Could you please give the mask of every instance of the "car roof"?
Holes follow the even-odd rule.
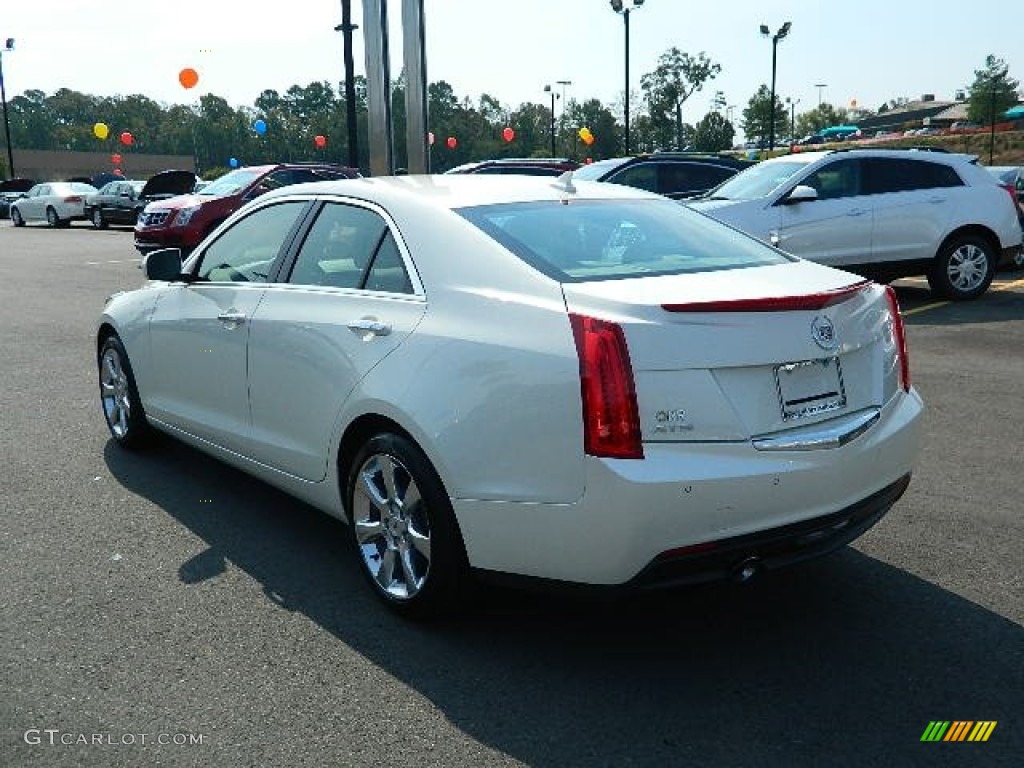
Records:
[[[772,163],[779,162],[803,162],[810,163],[835,155],[862,157],[927,159],[948,164],[976,161],[976,155],[947,152],[916,148],[841,148],[837,149],[810,151],[804,151],[797,153],[782,155],[763,161]]]
[[[576,180],[569,191],[562,177],[540,177],[507,175],[443,174],[390,176],[318,182],[288,186],[269,193],[259,198],[285,197],[299,193],[325,195],[343,195],[386,205],[409,203],[444,209],[455,209],[480,205],[541,201],[559,201],[575,199],[602,200],[629,199],[666,200],[662,196],[630,187]]]

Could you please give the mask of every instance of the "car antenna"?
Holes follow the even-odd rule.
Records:
[[[573,183],[573,170],[568,170],[557,177],[555,185],[558,188],[562,189],[565,193],[573,194],[577,192],[577,190]]]

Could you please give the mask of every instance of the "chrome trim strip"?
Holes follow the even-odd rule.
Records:
[[[869,429],[880,419],[881,409],[875,407],[822,423],[762,436],[752,437],[752,444],[755,449],[763,451],[803,451],[839,448],[851,442]]]

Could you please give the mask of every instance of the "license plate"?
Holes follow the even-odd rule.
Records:
[[[789,363],[775,367],[775,376],[783,420],[800,419],[843,408],[847,404],[840,363],[836,357]]]

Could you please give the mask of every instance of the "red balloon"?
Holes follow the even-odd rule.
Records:
[[[111,162],[116,166],[121,164],[122,160],[122,155],[118,153],[111,154]]]
[[[435,142],[435,136],[433,132],[428,132],[427,137],[428,135],[428,143],[432,146]]]
[[[126,131],[120,134],[120,141],[123,145],[128,146],[132,145],[134,138],[130,132]]]
[[[456,138],[452,136],[447,139],[446,144],[451,149],[455,149],[458,143]]]
[[[317,148],[322,149],[326,146],[327,140],[325,136],[321,135],[316,135],[314,138],[314,143]]]
[[[123,172],[121,168],[114,168],[113,173],[114,175],[119,176],[124,176]]]
[[[505,127],[502,133],[503,137],[506,142],[510,142],[514,140],[515,136],[515,131],[510,127]]]
[[[589,164],[593,163],[593,159],[589,157],[587,157],[584,162],[586,163],[584,164]]]

